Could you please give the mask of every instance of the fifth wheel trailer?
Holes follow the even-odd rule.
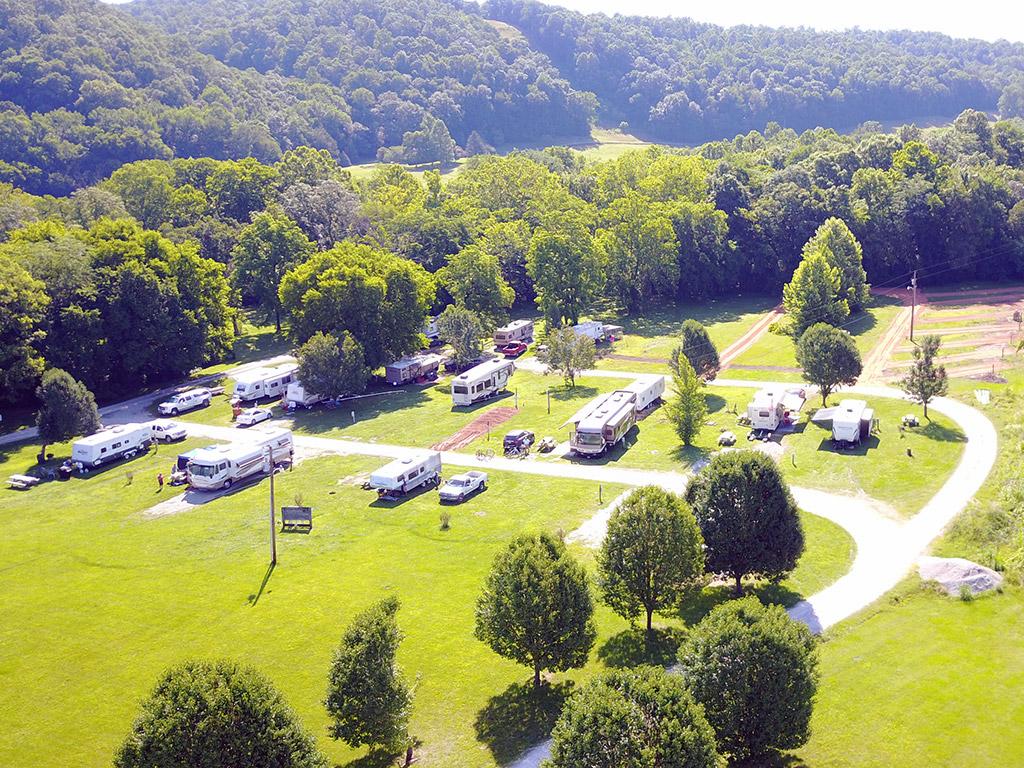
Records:
[[[204,491],[230,488],[234,484],[257,475],[267,475],[278,466],[292,462],[294,453],[292,433],[284,429],[268,429],[262,432],[248,432],[247,436],[256,438],[249,441],[200,449],[193,454],[187,466],[188,482],[193,489]]]
[[[369,480],[369,486],[378,491],[378,495],[403,495],[427,483],[439,484],[441,477],[441,454],[435,451],[426,451],[408,457],[394,460],[371,474]]]
[[[666,378],[661,375],[651,375],[640,377],[625,388],[636,395],[636,412],[644,412],[662,398],[666,385]]]
[[[529,320],[519,319],[496,329],[493,335],[494,346],[501,347],[513,342],[521,342],[533,338],[534,332],[534,322]]]

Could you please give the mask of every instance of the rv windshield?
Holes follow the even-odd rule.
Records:
[[[242,383],[236,383],[234,390],[234,394],[243,394],[246,390],[246,385]]]
[[[189,465],[189,470],[192,475],[203,477],[213,477],[216,472],[216,466],[214,465],[198,464],[192,461]]]
[[[455,394],[467,394],[470,392],[467,386],[456,385],[452,387]]]
[[[603,436],[599,433],[576,432],[576,442],[581,445],[602,445],[604,441]]]

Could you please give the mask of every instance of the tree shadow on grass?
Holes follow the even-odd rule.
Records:
[[[642,665],[669,667],[676,663],[677,652],[684,635],[683,631],[676,627],[654,628],[650,634],[643,627],[632,627],[608,639],[598,650],[598,656],[605,665],[612,668],[627,668]]]
[[[393,768],[404,764],[404,755],[398,755],[395,753],[380,749],[374,749],[366,754],[358,758],[352,760],[344,764],[344,768]]]
[[[956,428],[943,426],[933,421],[931,421],[924,426],[911,430],[911,434],[917,434],[925,437],[931,440],[942,442],[966,442],[966,437],[962,431]]]
[[[678,616],[689,626],[696,624],[716,607],[737,597],[732,585],[713,585],[691,593],[681,604]],[[776,604],[788,608],[803,599],[803,595],[781,584],[765,581],[745,584],[743,596],[756,596],[763,604]]]
[[[732,761],[728,763],[729,768],[808,768],[808,765],[798,756],[786,753],[777,752],[773,752],[768,754],[749,758],[741,761]]]
[[[495,761],[502,766],[514,760],[528,748],[548,738],[565,702],[574,687],[570,680],[554,685],[544,685],[535,689],[531,682],[513,684],[500,694],[490,699],[485,707],[478,712],[474,725],[477,738],[489,748]]]

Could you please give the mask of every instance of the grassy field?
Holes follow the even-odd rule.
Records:
[[[229,369],[245,363],[290,353],[294,346],[285,335],[276,333],[274,325],[258,325],[246,321],[243,325],[243,332],[235,341],[231,358],[226,361],[203,368],[193,372],[194,377],[204,376],[223,372]]]
[[[154,475],[186,443],[88,477],[0,496],[0,515],[33,523],[11,527],[4,538],[0,589],[4,593],[5,620],[0,631],[0,765],[106,765],[137,712],[138,704],[167,666],[189,658],[232,657],[253,665],[271,677],[335,764],[365,768],[383,763],[361,759],[362,752],[328,740],[322,700],[331,654],[343,628],[354,613],[385,594],[396,593],[404,603],[398,619],[407,636],[399,657],[409,676],[420,676],[412,724],[424,766],[471,767],[505,764],[542,736],[572,680],[582,680],[603,667],[658,660],[624,621],[602,606],[597,612],[599,640],[586,670],[563,676],[538,707],[525,693],[529,671],[499,658],[472,637],[473,605],[495,552],[519,531],[573,529],[599,508],[595,484],[559,480],[557,488],[534,477],[494,473],[487,493],[451,510],[451,530],[439,530],[437,497],[429,491],[399,504],[382,504],[358,486],[360,477],[380,463],[376,458],[336,457],[309,460],[277,478],[277,499],[284,505],[298,499],[314,508],[313,533],[279,535],[279,565],[267,569],[267,481],[175,515],[153,518],[144,511],[174,492],[156,490]],[[838,577],[849,564],[852,544],[846,533],[826,521],[805,517],[809,548],[784,594],[813,591]],[[11,471],[25,471],[33,462],[34,446],[25,445],[0,452],[0,461]],[[593,552],[577,546],[574,551],[592,567]],[[660,625],[680,628],[680,619],[661,617]],[[126,468],[135,470],[134,482],[126,484]],[[620,489],[604,486],[609,497]],[[58,458],[67,446],[54,446]]]

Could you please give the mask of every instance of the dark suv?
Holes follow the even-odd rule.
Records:
[[[536,439],[533,432],[526,430],[515,430],[506,434],[503,440],[503,448],[505,453],[519,452],[528,451]]]

